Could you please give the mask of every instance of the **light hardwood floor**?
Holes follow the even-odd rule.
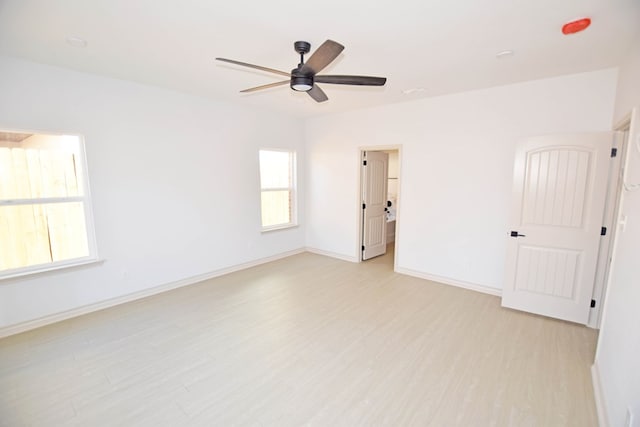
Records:
[[[596,332],[581,326],[500,308],[499,298],[393,273],[390,255],[357,264],[306,253],[0,340],[0,425],[5,426],[219,426],[242,425],[279,426],[596,426],[597,422],[589,370],[595,350]]]

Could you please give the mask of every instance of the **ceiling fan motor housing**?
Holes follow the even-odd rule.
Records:
[[[291,71],[291,75],[290,86],[293,90],[300,91],[308,91],[312,89],[314,80],[312,74],[302,73],[299,68],[296,68]]]

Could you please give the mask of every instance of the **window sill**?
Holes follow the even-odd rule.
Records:
[[[282,224],[284,225],[280,225],[262,228],[261,233],[268,233],[274,231],[279,231],[294,228],[298,228],[300,224]]]
[[[36,276],[51,272],[62,270],[71,270],[75,268],[80,268],[95,264],[102,264],[106,260],[98,258],[85,258],[85,259],[46,265],[40,267],[36,267],[26,270],[22,270],[0,274],[0,284],[11,279],[27,278],[32,276]]]

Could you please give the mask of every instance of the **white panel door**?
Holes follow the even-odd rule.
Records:
[[[505,284],[502,300],[502,306],[584,324],[588,321],[599,247],[613,140],[615,132],[599,132],[579,134],[546,136],[527,139],[518,145],[514,169],[514,193],[511,220],[512,227],[509,231]]]
[[[364,159],[362,168],[363,186],[363,230],[362,234],[363,238],[362,260],[366,260],[386,253],[386,213],[387,191],[388,165],[388,154],[383,152],[368,151],[364,153]]]

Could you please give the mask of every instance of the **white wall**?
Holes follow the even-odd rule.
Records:
[[[161,89],[0,57],[0,128],[79,133],[85,136],[99,255],[105,263],[70,270],[42,274],[25,279],[0,282],[0,327],[19,323],[304,247],[304,227],[261,234],[258,159],[258,148],[264,146],[297,149],[299,163],[304,164],[303,130],[298,121],[274,114]],[[304,201],[304,182],[300,176],[299,197]],[[304,225],[304,206],[300,206],[300,220]]]
[[[638,264],[640,253],[640,191],[631,192],[625,191],[623,195],[621,214],[627,217],[627,224],[624,230],[619,229],[617,239],[599,338],[595,364],[596,370],[599,374],[610,426],[624,426],[627,408],[631,408],[635,417],[634,427],[640,426],[640,270]],[[626,60],[621,66],[616,101],[616,122],[629,112],[632,107],[640,105],[640,32]],[[640,164],[637,151],[635,161],[629,164],[628,176],[640,177]],[[640,138],[640,123],[637,123],[635,138]]]
[[[624,62],[619,69],[619,81],[616,94],[614,124],[617,123],[635,107],[640,105],[640,78],[638,72],[640,69],[640,33],[638,33],[634,41],[630,47],[629,52]]]
[[[520,138],[549,133],[611,130],[617,69],[599,71],[529,82],[427,99],[312,119],[307,122],[306,131],[308,168],[307,229],[307,246],[357,260],[359,146],[402,144],[397,264],[400,269],[496,289],[502,288],[514,150],[515,144]]]

